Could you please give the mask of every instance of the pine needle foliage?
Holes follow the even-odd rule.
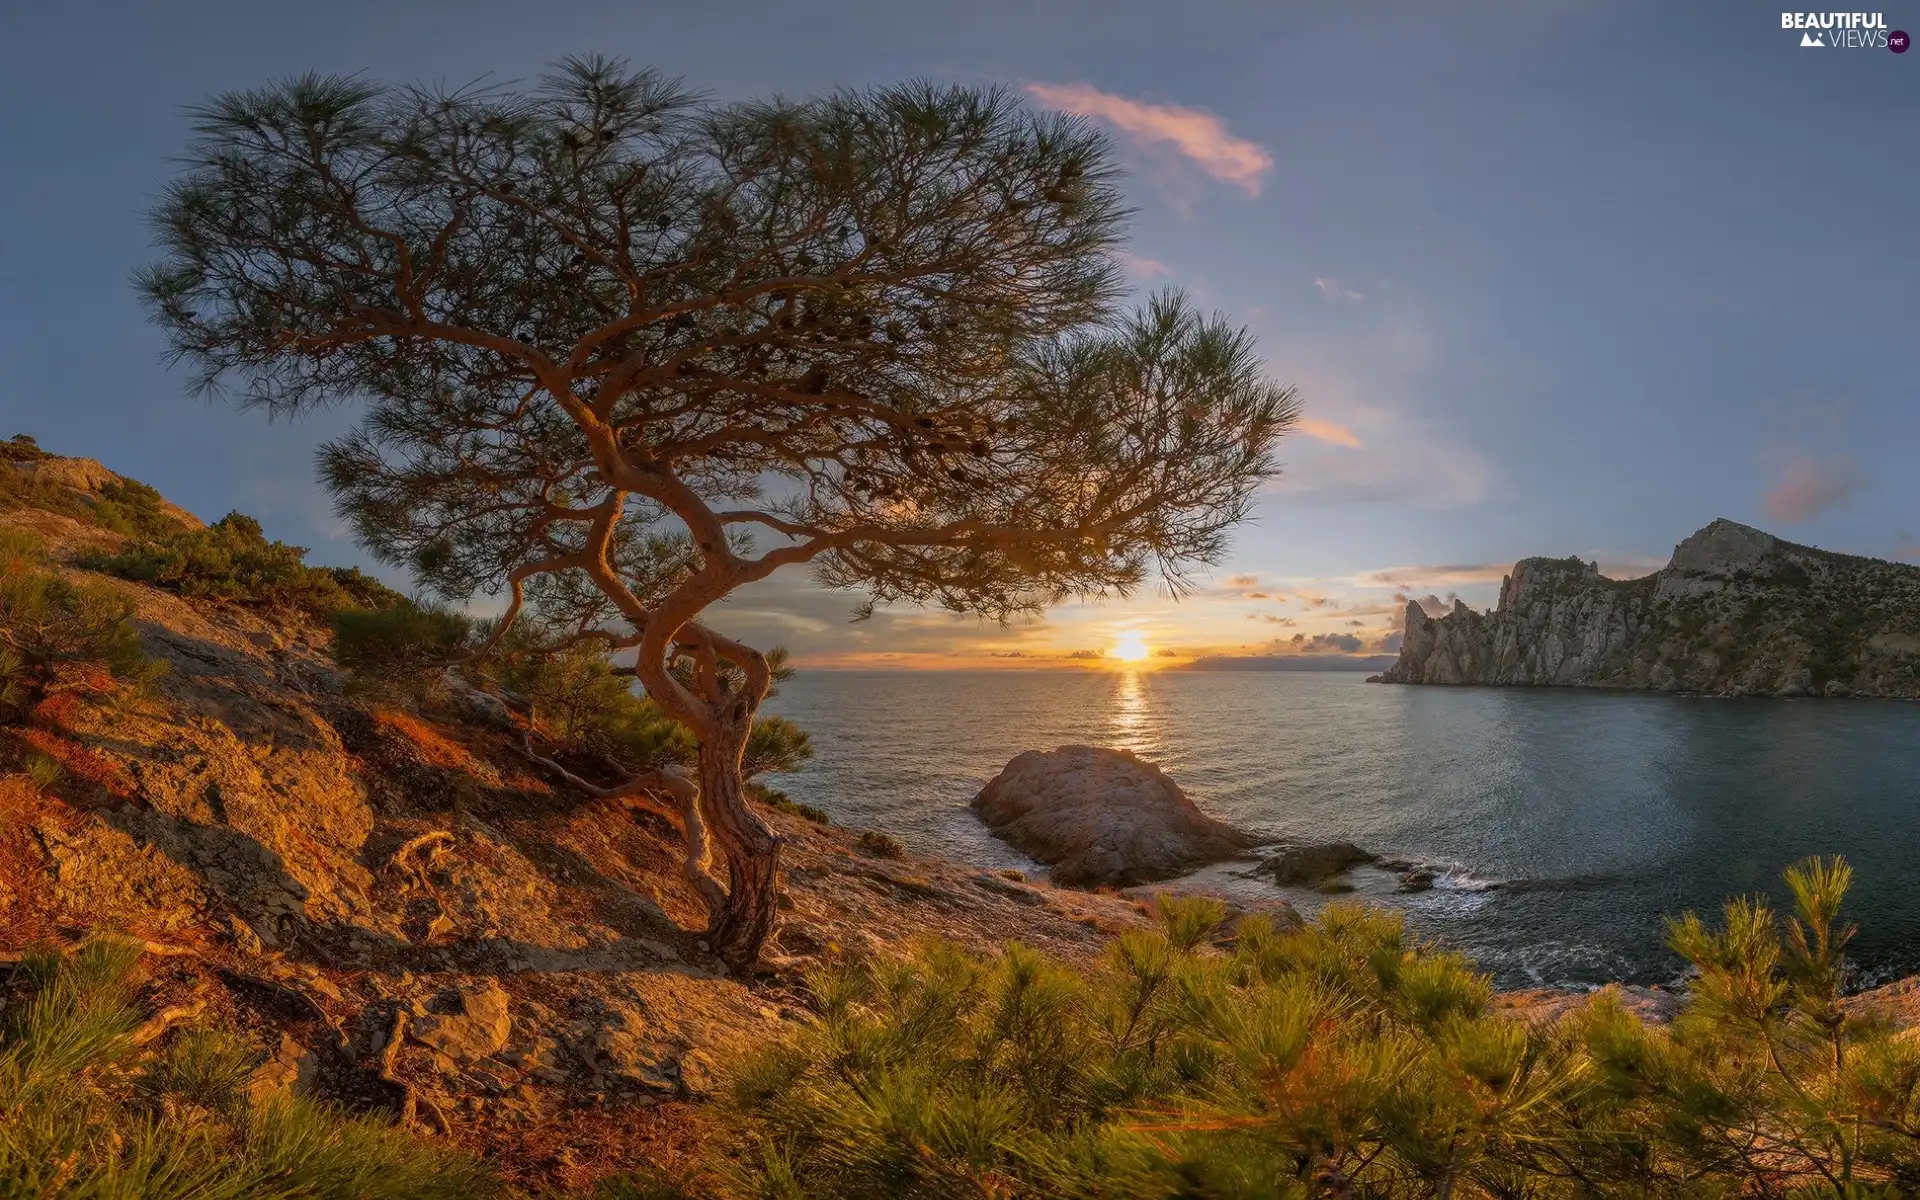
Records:
[[[61,691],[101,692],[118,683],[140,688],[160,677],[165,665],[148,659],[141,651],[131,603],[105,582],[72,583],[56,571],[41,542],[26,533],[0,530],[0,723],[18,723],[47,696]]]
[[[261,1056],[231,1033],[203,1030],[176,1030],[159,1049],[136,1047],[132,1036],[142,1021],[132,1002],[139,949],[130,943],[98,937],[66,952],[33,952],[19,966],[0,1024],[0,1196],[60,1200],[478,1200],[500,1193],[491,1175],[473,1160],[420,1141],[375,1118],[353,1118],[310,1101],[283,1097],[255,1105],[247,1099],[243,1086]]]
[[[812,979],[819,1016],[805,1031],[739,1066],[730,1098],[751,1139],[721,1172],[732,1195],[760,1197],[1087,1198],[1907,1196],[1920,1187],[1920,1049],[1842,1000],[1848,927],[1837,915],[1850,873],[1837,859],[1805,862],[1787,873],[1795,907],[1784,920],[1753,899],[1729,903],[1717,927],[1690,915],[1673,922],[1672,945],[1699,970],[1691,1008],[1669,1028],[1646,1026],[1604,993],[1566,1020],[1544,1027],[1493,1012],[1489,982],[1458,957],[1407,940],[1397,915],[1336,903],[1299,929],[1248,915],[1225,936],[1217,903],[1191,899],[1160,902],[1158,928],[1122,935],[1094,967],[1072,970],[1018,945],[986,958],[937,942],[907,958],[829,970]]]
[[[134,543],[117,553],[92,557],[84,565],[110,574],[159,586],[193,598],[293,609],[323,620],[344,609],[392,604],[402,597],[359,571],[311,567],[305,564],[306,549],[266,538],[258,520],[235,511],[201,530],[180,530],[160,539]]]

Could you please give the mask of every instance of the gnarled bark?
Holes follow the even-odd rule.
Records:
[[[773,929],[777,912],[777,883],[781,840],[746,803],[740,760],[746,741],[744,728],[726,744],[703,743],[699,757],[700,805],[712,836],[726,858],[729,884],[724,906],[710,912],[709,940],[715,952],[731,967],[740,971],[752,966]]]

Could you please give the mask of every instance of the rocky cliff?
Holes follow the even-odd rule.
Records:
[[[1375,680],[1391,683],[1617,687],[1730,695],[1920,697],[1920,567],[1836,553],[1789,542],[1722,518],[1679,543],[1668,566],[1647,577],[1615,581],[1580,559],[1522,559],[1503,582],[1497,608],[1480,614],[1457,602],[1452,612],[1435,618],[1409,602],[1400,660]]]

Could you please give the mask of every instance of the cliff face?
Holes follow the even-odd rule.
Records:
[[[1573,559],[1525,558],[1503,582],[1497,609],[1480,614],[1457,602],[1451,613],[1435,618],[1409,602],[1401,658],[1376,680],[1388,683],[1593,686],[1742,695],[1862,695],[1920,697],[1920,568],[1821,550],[1784,541],[1733,521],[1717,520],[1679,544],[1668,566],[1648,577],[1622,581],[1601,577],[1596,565]]]

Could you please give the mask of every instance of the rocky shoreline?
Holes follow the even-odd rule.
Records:
[[[730,977],[699,939],[703,908],[682,873],[676,812],[641,795],[622,801],[585,796],[528,759],[511,733],[452,703],[439,710],[388,706],[349,693],[320,627],[283,613],[198,600],[72,566],[79,551],[115,549],[120,536],[56,511],[0,511],[0,529],[30,530],[55,550],[63,576],[111,589],[131,603],[142,652],[169,668],[149,691],[101,704],[60,700],[3,732],[13,761],[51,762],[58,770],[0,774],[0,962],[37,943],[70,944],[98,930],[134,937],[148,950],[143,1004],[158,1022],[205,1021],[245,1034],[260,1050],[257,1091],[293,1090],[399,1116],[425,1131],[486,1153],[510,1178],[575,1188],[642,1163],[671,1163],[698,1132],[708,1098],[742,1048],[783,1034],[808,1015],[807,970],[839,959],[904,953],[916,940],[939,937],[982,952],[1016,941],[1063,960],[1088,962],[1126,931],[1147,927],[1153,894],[1204,890],[1188,872],[1197,863],[1247,861],[1269,840],[1210,819],[1153,766],[1114,752],[1081,748],[1017,799],[1011,784],[1046,754],[1004,780],[981,815],[1067,869],[1056,883],[906,851],[884,838],[816,823],[790,804],[762,810],[785,844],[781,922],[767,974]],[[1338,894],[1351,867],[1396,871],[1406,891],[1435,882],[1431,869],[1339,845],[1278,847],[1252,870],[1275,883],[1272,899],[1239,905],[1293,919],[1281,886]],[[1530,1019],[1552,1019],[1585,993],[1510,992],[1497,1003]],[[1913,980],[1877,992],[1905,1023],[1920,1015]],[[91,463],[47,485],[96,491],[116,477]],[[1122,783],[1133,803],[1096,804]]]
[[[1573,559],[1526,558],[1503,581],[1497,608],[1482,614],[1457,601],[1451,612],[1433,617],[1409,601],[1399,661],[1372,681],[1411,684],[1599,687],[1723,696],[1920,698],[1920,567],[1824,551],[1792,543],[1732,521],[1717,520],[1678,544],[1668,566],[1642,579],[1616,580],[1601,576],[1597,564]]]

